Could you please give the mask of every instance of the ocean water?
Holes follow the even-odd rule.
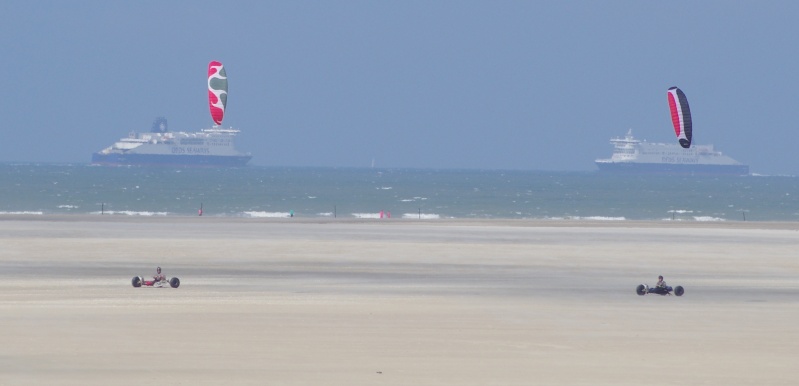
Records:
[[[196,216],[202,206],[204,216],[261,217],[320,217],[356,218],[405,218],[433,220],[443,218],[528,219],[590,219],[601,221],[647,220],[686,221],[799,221],[799,177],[753,176],[701,177],[697,176],[631,176],[607,175],[596,172],[547,172],[525,171],[255,167],[217,169],[207,168],[105,167],[84,165],[0,164],[0,216],[11,214],[77,214],[153,216]]]

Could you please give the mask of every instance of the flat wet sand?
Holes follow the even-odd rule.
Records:
[[[798,223],[466,220],[239,219],[235,218],[90,216],[0,216],[0,385],[123,384],[163,382],[167,384],[374,385],[691,385],[794,385],[799,356],[799,227]],[[633,290],[638,283],[654,284],[658,273],[686,289],[685,297],[637,296]],[[157,265],[182,281],[179,289],[132,288],[132,276],[152,276]]]

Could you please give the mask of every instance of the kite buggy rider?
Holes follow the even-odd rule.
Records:
[[[640,296],[648,294],[671,295],[674,290],[674,295],[679,296],[683,296],[684,292],[685,292],[683,286],[677,286],[673,288],[666,283],[663,276],[659,274],[657,283],[651,287],[645,284],[641,284],[636,287],[636,293]]]
[[[168,280],[166,276],[162,272],[161,267],[156,267],[156,274],[152,276],[153,280],[144,280],[144,278],[140,276],[134,276],[131,282],[132,286],[136,288],[144,286],[147,287],[152,287],[163,288],[168,286],[174,288],[178,288],[180,285],[180,281],[177,277],[173,277]]]
[[[154,282],[154,283],[159,282],[166,279],[165,275],[163,275],[161,271],[161,267],[157,267],[156,272],[157,272],[156,275],[153,276]]]

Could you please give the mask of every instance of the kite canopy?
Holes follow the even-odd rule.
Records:
[[[685,94],[678,87],[670,87],[667,92],[668,101],[675,133],[679,143],[684,148],[690,148],[692,137],[692,122],[690,110]]]
[[[223,64],[217,61],[210,61],[208,68],[208,85],[209,107],[212,118],[216,125],[220,125],[224,117],[227,99],[228,83],[226,74]]]

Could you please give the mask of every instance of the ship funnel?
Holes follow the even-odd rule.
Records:
[[[168,126],[167,119],[164,117],[157,117],[153,123],[151,128],[151,132],[156,133],[164,133],[168,132]]]

